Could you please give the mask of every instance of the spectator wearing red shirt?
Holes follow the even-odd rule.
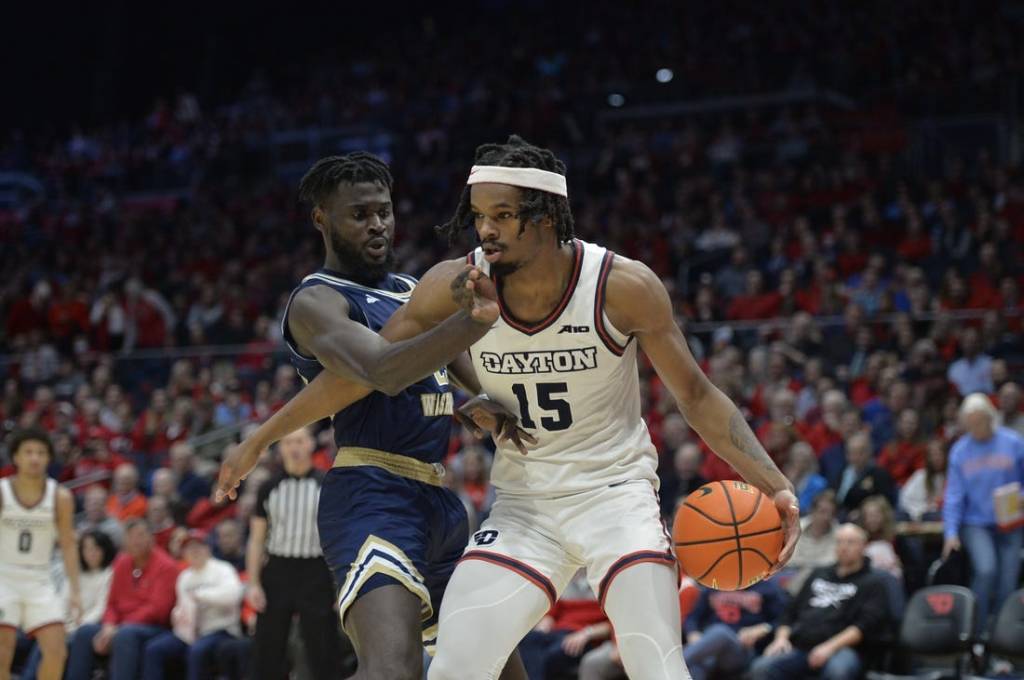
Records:
[[[843,441],[843,436],[840,430],[840,422],[843,414],[849,406],[846,396],[839,390],[829,390],[822,398],[822,408],[821,417],[805,434],[805,439],[812,447],[819,458],[825,450]]]
[[[878,465],[887,471],[897,485],[902,486],[914,472],[924,466],[925,446],[919,439],[919,417],[916,409],[908,408],[900,413],[897,419],[896,430],[896,437],[884,445],[878,459]]]
[[[727,319],[762,319],[771,318],[778,315],[782,297],[776,292],[764,292],[764,276],[759,270],[751,269],[747,274],[747,284],[745,294],[738,296],[732,300],[727,309]]]
[[[156,389],[152,393],[148,407],[137,419],[131,433],[133,451],[153,455],[166,451],[170,444],[166,431],[168,422],[169,402],[166,391],[162,389]]]
[[[932,250],[931,239],[924,229],[920,216],[916,212],[912,212],[907,215],[907,229],[903,238],[896,247],[901,260],[919,264],[931,256]]]
[[[114,560],[112,583],[102,624],[89,624],[81,626],[72,640],[67,668],[67,680],[90,680],[97,656],[110,656],[109,680],[133,680],[140,675],[143,648],[146,642],[169,628],[170,615],[176,600],[175,589],[179,568],[168,554],[154,544],[154,538],[147,521],[135,519],[126,525],[124,551]]]
[[[83,449],[83,454],[73,465],[73,478],[84,482],[88,478],[94,478],[98,484],[106,488],[110,488],[110,480],[117,467],[125,463],[124,459],[111,451],[106,441],[99,439],[95,439],[88,442]],[[92,485],[83,483],[75,489],[75,494],[81,494]]]

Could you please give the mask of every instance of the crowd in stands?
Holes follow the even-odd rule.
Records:
[[[391,133],[399,268],[417,274],[442,257],[466,252],[470,239],[449,247],[430,228],[450,217],[476,144],[517,132],[566,158],[577,235],[647,263],[665,280],[694,355],[713,381],[740,406],[767,450],[795,484],[804,516],[804,534],[786,578],[748,596],[681,593],[693,677],[748,668],[757,651],[799,649],[817,667],[806,588],[860,577],[864,556],[905,595],[922,586],[950,528],[907,532],[905,523],[943,522],[954,443],[968,435],[959,412],[968,394],[987,394],[1005,431],[1024,435],[1024,298],[1024,173],[984,151],[924,169],[905,161],[909,128],[929,92],[929,112],[970,105],[991,106],[997,78],[1024,66],[1011,22],[958,2],[912,2],[866,10],[852,19],[828,12],[781,23],[759,13],[740,23],[709,7],[693,22],[707,29],[650,41],[650,50],[634,50],[645,19],[630,11],[545,42],[545,31],[520,30],[516,39],[561,46],[506,54],[476,34],[457,47],[430,24],[408,29],[407,50],[342,68],[314,68],[288,89],[256,76],[231,103],[210,104],[189,93],[156,104],[145,119],[42,137],[16,131],[0,141],[0,170],[30,174],[44,194],[0,207],[0,372],[0,435],[19,427],[42,426],[55,443],[51,475],[75,490],[82,566],[83,626],[100,633],[101,642],[70,650],[69,678],[111,649],[117,665],[117,637],[101,634],[108,623],[131,622],[148,640],[177,630],[173,599],[132,603],[121,598],[134,561],[154,550],[167,558],[161,591],[171,599],[174,561],[189,565],[176,582],[244,571],[246,536],[260,486],[275,465],[272,457],[249,478],[237,502],[217,507],[208,497],[225,439],[268,416],[300,388],[294,372],[281,358],[279,321],[285,296],[302,275],[320,266],[321,245],[262,138],[302,126],[361,125]],[[611,122],[595,114],[613,88],[641,100],[628,89],[664,64],[676,64],[676,81],[701,97],[829,85],[865,103],[857,113],[814,102]],[[522,649],[535,677],[555,677],[580,663],[580,678],[620,678],[608,625],[582,594],[553,609]],[[670,519],[679,499],[709,481],[736,476],[691,430],[649,365],[640,360],[645,418],[660,456],[663,512]],[[161,653],[193,668],[212,664],[205,636],[238,633],[253,621],[239,581],[218,578],[218,626],[162,638]],[[462,495],[475,524],[487,515],[494,496],[488,480],[490,446],[455,428],[446,480]],[[314,459],[322,469],[332,462],[330,430],[322,431]],[[792,677],[796,671],[754,665],[755,677]],[[865,534],[837,529],[844,520],[858,523]],[[470,72],[505,60],[484,79]]]

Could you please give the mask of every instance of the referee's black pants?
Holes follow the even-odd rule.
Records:
[[[261,580],[267,602],[266,608],[257,618],[253,650],[252,677],[256,680],[284,680],[288,673],[287,651],[289,633],[294,615],[299,615],[300,632],[312,674],[317,679],[338,678],[341,674],[342,651],[337,613],[334,607],[334,586],[330,571],[322,558],[286,558],[270,555],[262,571]]]

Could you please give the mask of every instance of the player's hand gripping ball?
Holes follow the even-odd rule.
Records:
[[[720,481],[707,484],[690,494],[679,508],[673,523],[673,540],[677,557],[685,574],[706,586],[720,590],[736,590],[748,587],[766,578],[777,561],[783,546],[784,534],[781,518],[772,500],[756,488],[742,481]]]

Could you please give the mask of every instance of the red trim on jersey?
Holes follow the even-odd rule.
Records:
[[[471,265],[474,265],[475,263],[474,259],[475,251],[471,251],[467,256],[467,263]]]
[[[0,623],[0,629],[10,629],[16,631],[19,629],[18,627],[13,625],[4,623]]]
[[[54,621],[45,623],[32,629],[32,630],[26,632],[26,635],[30,637],[34,637],[38,631],[48,627],[55,626],[63,626],[66,624],[62,621]]]
[[[502,318],[510,327],[527,335],[533,335],[551,326],[559,317],[572,297],[580,277],[584,249],[578,240],[573,240],[572,244],[574,249],[574,262],[569,282],[558,305],[547,317],[536,323],[528,323],[517,320],[507,311],[501,294],[501,290],[498,279],[492,274],[493,279],[498,289],[498,301]]]
[[[556,589],[550,580],[534,568],[518,560],[499,553],[480,551],[470,551],[463,555],[460,561],[471,560],[480,560],[503,567],[520,575],[544,591],[553,607],[557,600]]]
[[[618,356],[623,356],[627,345],[620,345],[609,333],[604,322],[604,310],[607,279],[611,269],[615,254],[607,250],[603,257],[598,279],[596,291],[594,313],[595,327],[599,336],[609,351]]]
[[[676,560],[671,553],[652,551],[638,551],[622,557],[611,566],[599,585],[599,602],[603,611],[608,590],[615,577],[623,570],[633,565],[647,562],[664,564],[670,566],[676,566]]]

